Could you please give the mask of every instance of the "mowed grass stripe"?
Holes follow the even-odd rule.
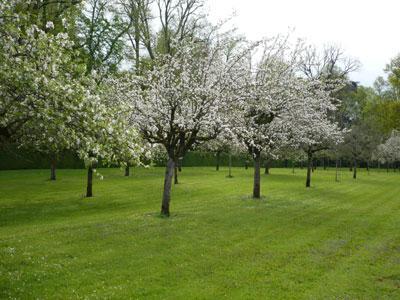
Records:
[[[399,174],[373,171],[369,175],[363,170],[356,181],[348,170],[342,170],[341,182],[336,183],[334,171],[315,170],[312,189],[305,189],[305,170],[296,169],[296,175],[291,174],[292,169],[273,169],[270,176],[262,175],[262,200],[254,200],[249,197],[252,187],[252,169],[233,168],[234,178],[226,178],[227,168],[217,172],[212,168],[184,168],[180,176],[180,184],[173,187],[170,219],[159,218],[159,209],[162,190],[163,168],[148,169],[134,169],[132,178],[124,178],[120,169],[99,170],[105,177],[104,181],[95,180],[93,199],[83,199],[85,172],[81,170],[59,170],[57,183],[46,181],[48,170],[7,171],[0,172],[0,182],[5,188],[0,190],[0,297],[35,298],[95,298],[214,299],[218,298],[334,299],[341,298],[362,299],[399,298],[400,269],[399,203]]]

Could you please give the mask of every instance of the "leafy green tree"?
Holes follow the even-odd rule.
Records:
[[[124,50],[126,45],[125,38],[132,24],[130,20],[124,19],[121,15],[120,7],[116,1],[112,0],[86,0],[83,6],[82,12],[79,17],[77,24],[77,29],[79,44],[78,46],[83,54],[84,60],[86,67],[86,74],[90,74],[94,70],[97,74],[97,80],[100,81],[110,72],[116,72],[121,63],[124,58]]]
[[[373,102],[369,103],[365,106],[363,111],[364,119],[372,124],[384,135],[388,135],[394,129],[400,130],[400,101],[388,101],[382,98],[378,98]]]
[[[388,75],[388,82],[390,85],[393,91],[394,99],[399,100],[400,100],[400,54],[399,54],[391,60],[389,64],[386,65],[385,71]]]

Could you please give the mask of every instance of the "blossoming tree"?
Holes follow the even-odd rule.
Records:
[[[303,76],[307,86],[308,86],[302,98],[307,100],[307,106],[303,106],[303,113],[299,116],[307,116],[306,118],[296,119],[303,124],[303,130],[298,134],[300,147],[306,152],[308,159],[308,166],[306,183],[306,187],[310,187],[311,177],[312,160],[315,153],[332,147],[342,142],[344,131],[337,124],[334,114],[341,102],[338,96],[339,91],[346,86],[347,78],[348,74],[359,68],[359,61],[345,56],[343,50],[334,46],[328,46],[320,51],[313,46],[309,46],[304,49],[298,69]]]
[[[296,125],[291,128],[294,143],[307,154],[307,170],[306,187],[310,187],[311,181],[312,161],[316,152],[328,149],[342,142],[344,132],[329,115],[336,110],[336,106],[332,104],[339,101],[332,96],[333,90],[326,85],[326,83],[319,80],[300,79],[303,83],[303,89],[298,93],[297,113],[291,116],[290,122]]]
[[[51,179],[55,179],[55,162],[57,154],[72,147],[77,128],[74,121],[76,115],[82,112],[82,102],[86,90],[80,76],[80,66],[73,62],[73,43],[65,32],[53,33],[54,24],[49,20],[43,29],[29,22],[30,16],[23,11],[23,5],[28,5],[29,1],[14,0],[0,3],[0,59],[1,63],[0,74],[0,134],[2,140],[8,139],[22,147],[28,147],[47,154],[51,156],[52,166]]]
[[[227,106],[227,101],[232,98],[226,96],[236,75],[232,71],[238,60],[233,57],[227,61],[224,52],[225,44],[206,45],[202,43],[184,42],[175,47],[174,55],[162,55],[156,59],[154,68],[146,73],[144,77],[119,80],[120,96],[124,98],[132,110],[131,120],[139,127],[143,137],[150,143],[163,145],[168,155],[161,209],[161,214],[168,217],[170,213],[170,194],[174,168],[179,159],[183,157],[188,151],[203,143],[216,138],[221,131],[225,123],[223,111]]]
[[[84,160],[86,166],[88,171],[87,176],[87,188],[86,197],[92,197],[92,193],[93,173],[99,161],[106,166],[111,164],[124,166],[128,163],[135,164],[140,164],[142,156],[146,153],[137,130],[128,123],[128,112],[120,105],[109,100],[110,95],[107,91],[107,85],[101,87],[96,85],[96,89],[100,89],[100,92],[88,96],[86,103],[90,108],[81,120],[82,124],[76,143],[75,148],[80,158]]]
[[[383,143],[379,145],[378,146],[374,154],[374,157],[381,163],[386,163],[387,167],[388,170],[389,168],[389,164],[398,161],[400,161],[400,135],[399,131],[395,130],[393,130],[389,138]]]
[[[254,159],[254,173],[253,198],[261,198],[260,176],[261,154],[265,152],[271,155],[281,146],[290,142],[290,128],[293,124],[287,121],[290,115],[295,115],[297,106],[295,104],[298,99],[296,91],[299,87],[299,82],[296,77],[295,70],[298,58],[299,44],[291,48],[286,38],[277,37],[262,42],[259,47],[261,55],[257,62],[253,64],[249,61],[243,68],[248,70],[240,77],[240,87],[234,96],[235,107],[231,115],[231,127],[237,138],[247,149]]]
[[[0,3],[0,60],[2,64],[0,71],[0,129],[2,140],[7,138],[21,147],[27,147],[53,156],[51,178],[55,180],[55,156],[62,151],[69,150],[78,154],[88,164],[88,189],[87,196],[92,196],[92,185],[93,163],[100,158],[106,163],[117,163],[127,152],[135,158],[141,149],[137,132],[129,127],[121,107],[117,105],[108,105],[107,96],[103,89],[95,83],[95,77],[85,75],[85,69],[73,59],[76,54],[73,48],[74,44],[65,32],[52,33],[53,23],[47,22],[45,30],[29,23],[29,16],[24,14],[22,9],[24,2],[19,0]]]

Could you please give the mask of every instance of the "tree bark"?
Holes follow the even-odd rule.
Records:
[[[229,164],[228,173],[229,171],[228,176],[229,178],[233,177],[232,174],[232,156],[230,152],[229,154]]]
[[[313,162],[312,153],[310,150],[308,153],[307,167],[307,171],[306,186],[308,188],[310,187],[311,179],[311,174],[313,167]]]
[[[353,169],[353,179],[356,179],[357,177],[357,161],[355,158],[353,161],[354,166]]]
[[[219,171],[220,165],[220,151],[217,151],[216,156],[216,171]]]
[[[128,177],[130,176],[130,168],[128,163],[125,167],[125,176]]]
[[[267,175],[271,174],[269,172],[269,164],[267,159],[265,162],[265,174]]]
[[[178,180],[178,169],[177,164],[175,161],[174,174],[174,183],[175,185],[179,183]]]
[[[92,197],[93,195],[92,191],[93,179],[93,170],[92,166],[90,166],[88,167],[87,180],[87,188],[86,197]]]
[[[336,172],[335,177],[335,181],[338,182],[339,180],[338,175],[339,161],[337,157],[335,163]]]
[[[254,174],[253,193],[253,198],[259,199],[261,197],[260,188],[260,174],[261,160],[261,156],[259,152],[257,152],[255,153],[254,162]]]
[[[50,180],[55,181],[56,179],[56,158],[54,155],[51,160],[51,171]]]
[[[172,179],[174,171],[175,164],[173,159],[169,157],[166,168],[164,182],[164,186],[162,202],[161,211],[161,215],[168,217],[169,217],[170,213],[169,209],[171,196]]]

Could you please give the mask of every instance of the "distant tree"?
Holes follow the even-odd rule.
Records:
[[[206,40],[202,32],[207,23],[204,11],[204,0],[118,0],[122,8],[122,14],[132,25],[128,31],[128,43],[133,53],[132,59],[136,73],[140,72],[142,68],[146,69],[150,68],[158,55],[163,55],[167,54],[172,55],[176,52],[174,45],[176,41],[193,40]]]
[[[357,168],[360,161],[366,161],[368,166],[370,161],[372,157],[373,152],[376,148],[379,142],[379,135],[375,129],[371,127],[368,123],[361,122],[352,126],[350,131],[345,135],[344,142],[340,147],[341,152],[344,157],[348,157],[352,162],[353,166],[353,178],[356,179],[357,177]]]
[[[310,85],[306,93],[300,97],[307,103],[300,107],[298,113],[294,117],[293,122],[296,124],[294,137],[297,141],[300,148],[306,153],[307,159],[307,170],[306,187],[310,187],[311,183],[311,172],[313,168],[313,161],[316,153],[328,149],[341,142],[343,137],[343,130],[341,130],[336,122],[330,118],[330,113],[334,112],[337,107],[333,104],[335,101],[330,90],[324,82],[318,81],[308,81]]]
[[[399,131],[395,130],[393,130],[389,138],[383,143],[379,145],[378,146],[374,154],[375,158],[376,158],[382,163],[386,163],[388,168],[390,163],[393,163],[400,160],[400,135]]]
[[[388,75],[388,82],[390,85],[393,91],[394,99],[399,100],[400,100],[400,54],[399,54],[391,60],[389,64],[386,65],[385,71]]]
[[[326,46],[320,51],[316,48],[312,46],[308,46],[303,53],[300,65],[300,70],[308,79],[321,80],[346,79],[349,73],[353,72],[359,68],[359,63],[357,60],[347,57],[341,48],[334,46]]]
[[[315,118],[309,122],[309,128],[305,129],[305,137],[312,137],[308,142],[301,142],[301,146],[306,153],[308,158],[308,166],[306,183],[306,187],[310,187],[312,163],[314,154],[320,151],[328,149],[341,142],[343,134],[342,130],[345,126],[342,113],[337,113],[341,103],[341,92],[346,89],[351,91],[354,90],[352,83],[347,80],[348,74],[358,69],[360,65],[358,61],[348,57],[344,53],[339,47],[331,46],[326,47],[319,52],[315,47],[309,46],[303,54],[299,69],[307,79],[314,83],[315,91],[314,95],[310,94],[311,98],[316,97],[320,97],[323,105],[320,109],[316,108],[322,118],[323,121],[319,123],[319,117]],[[353,112],[357,113],[357,105],[353,108]]]
[[[382,135],[386,135],[390,134],[393,129],[400,130],[400,101],[389,101],[385,99],[379,98],[375,101],[370,103],[364,108],[363,117],[365,121],[370,123],[380,131]]]
[[[148,150],[144,146],[138,130],[129,123],[129,112],[119,99],[115,99],[114,89],[110,86],[110,82],[105,82],[100,85],[93,83],[93,89],[92,94],[87,95],[87,106],[90,108],[81,120],[81,128],[80,133],[81,139],[78,139],[76,149],[80,158],[83,159],[87,168],[87,188],[86,197],[92,197],[93,174],[96,170],[96,167],[100,160],[103,165],[118,165],[125,166],[129,163],[133,165],[139,165],[144,157],[148,157]]]
[[[229,131],[225,130],[218,135],[216,139],[211,140],[200,147],[203,149],[210,152],[215,153],[216,159],[216,171],[219,171],[220,163],[220,158],[221,154],[226,153],[229,155],[229,174],[231,174],[231,156],[232,152],[240,152],[240,146],[233,135]]]
[[[295,168],[298,163],[306,159],[306,156],[304,155],[304,151],[292,145],[287,146],[289,147],[284,147],[279,150],[279,154],[278,154],[280,159],[284,159],[291,162],[292,173],[295,174]]]
[[[288,127],[292,126],[287,120],[289,115],[295,112],[291,109],[297,108],[293,103],[297,100],[294,91],[299,84],[295,75],[295,67],[297,62],[299,47],[291,48],[285,37],[277,37],[273,39],[263,41],[255,51],[261,51],[261,58],[257,61],[253,56],[253,61],[246,61],[243,68],[248,70],[241,76],[241,87],[235,95],[236,105],[234,112],[230,115],[232,129],[238,139],[252,156],[254,163],[253,198],[261,198],[261,179],[260,181],[261,156],[263,152],[270,154],[288,140]]]
[[[90,74],[93,70],[97,74],[96,80],[100,81],[110,72],[116,72],[120,64],[124,57],[126,44],[125,39],[128,32],[132,26],[132,21],[124,18],[121,13],[121,7],[117,0],[85,0],[83,8],[78,20],[77,25],[78,44],[76,48],[80,49],[86,66],[86,74]]]
[[[261,159],[263,163],[264,167],[264,173],[265,175],[269,175],[270,174],[270,170],[271,166],[273,160],[277,158],[277,155],[275,154],[264,152],[262,152],[261,155]]]
[[[383,96],[387,95],[389,87],[388,82],[381,76],[380,76],[374,81],[373,86],[376,92],[380,97],[385,97]]]

